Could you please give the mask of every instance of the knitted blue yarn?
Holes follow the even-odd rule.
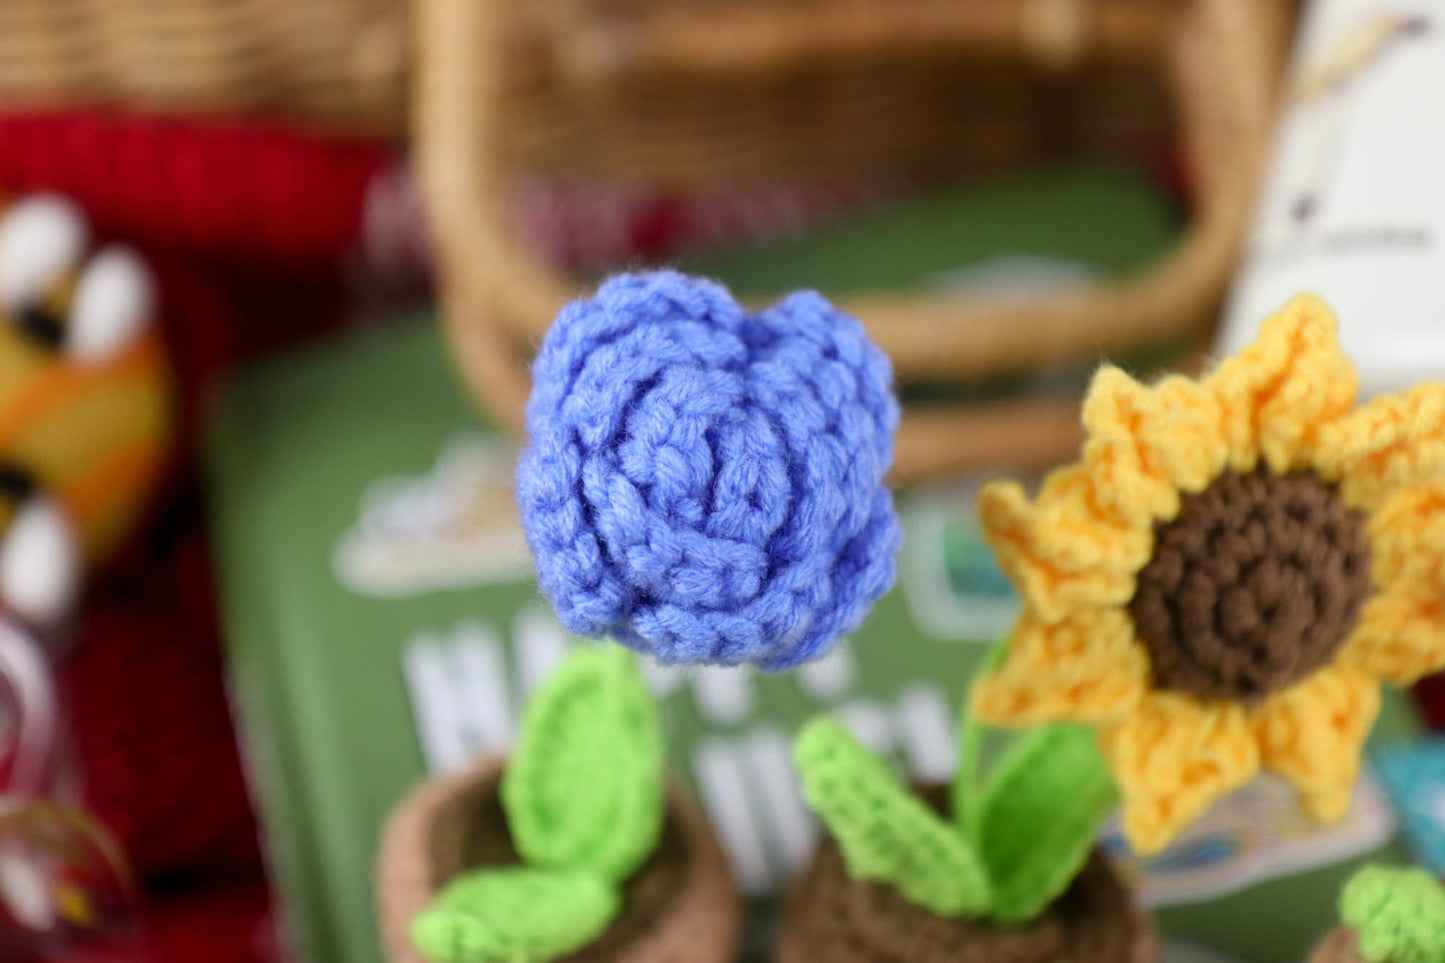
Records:
[[[619,275],[604,284],[593,299],[575,302],[559,313],[534,364],[534,386],[527,412],[530,440],[519,465],[517,498],[543,590],[570,632],[612,638],[667,663],[751,663],[775,671],[823,655],[837,637],[856,628],[873,603],[892,586],[901,531],[884,478],[900,413],[891,390],[891,366],[857,321],[837,311],[817,293],[799,292],[751,317],[716,283],[671,272]]]

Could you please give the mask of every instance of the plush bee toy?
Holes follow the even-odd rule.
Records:
[[[123,244],[93,248],[87,220],[71,202],[54,195],[35,195],[0,209],[0,610],[43,634],[61,624],[72,606],[84,571],[104,562],[118,547],[137,517],[164,461],[169,425],[167,368],[154,314],[155,297],[151,273],[138,255]]]

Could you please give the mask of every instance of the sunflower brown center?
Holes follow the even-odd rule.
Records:
[[[1278,474],[1262,469],[1247,475],[1226,472],[1201,493],[1185,495],[1177,518],[1156,527],[1154,556],[1140,574],[1130,609],[1139,636],[1150,654],[1157,687],[1186,691],[1202,698],[1254,702],[1301,679],[1329,661],[1351,631],[1370,588],[1369,550],[1361,516],[1345,506],[1332,486],[1311,473]]]

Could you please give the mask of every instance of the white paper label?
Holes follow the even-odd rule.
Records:
[[[1399,390],[1417,382],[1445,376],[1445,120],[1445,4],[1437,0],[1316,0],[1307,10],[1283,98],[1282,112],[1266,180],[1223,328],[1220,354],[1231,353],[1253,340],[1263,319],[1301,291],[1321,294],[1339,315],[1344,346],[1359,369],[1365,394]]]

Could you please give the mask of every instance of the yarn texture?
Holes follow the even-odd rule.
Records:
[[[794,754],[805,800],[822,818],[839,847],[851,879],[884,881],[894,887],[907,901],[941,917],[984,917],[991,907],[992,889],[988,873],[971,841],[902,784],[883,761],[874,757],[835,721],[825,716],[813,719],[796,738]]]
[[[511,866],[480,869],[448,883],[432,905],[414,919],[411,929],[413,942],[429,963],[545,963],[582,947],[602,933],[621,910],[621,896],[602,879],[582,869],[550,870]]]
[[[694,850],[707,841],[689,840],[694,851],[678,855],[677,824],[669,830],[661,722],[633,653],[615,646],[577,645],[529,698],[513,753],[505,766],[496,795],[505,820],[483,817],[480,808],[462,821],[468,827],[461,843],[427,843],[429,849],[466,849],[463,866],[481,866],[456,875],[409,923],[410,945],[430,963],[543,963],[593,946],[625,909],[628,917],[649,904],[655,912],[673,892],[691,860],[702,866],[710,857]],[[507,850],[495,866],[478,851],[485,826],[491,826]],[[617,954],[598,951],[598,959],[615,959]]]
[[[874,756],[835,720],[821,715],[807,723],[794,741],[794,758],[804,799],[823,821],[853,881],[887,884],[910,904],[942,918],[990,920],[1007,928],[1038,920],[1074,882],[1085,865],[1102,826],[1115,807],[1118,797],[1091,733],[1079,727],[1046,727],[1012,742],[983,782],[976,779],[982,732],[973,719],[962,722],[959,772],[949,793],[954,811],[948,814],[901,783],[887,763]]]
[[[1358,936],[1359,955],[1370,963],[1445,963],[1445,888],[1427,871],[1419,868],[1401,869],[1368,865],[1353,876],[1342,893],[1341,908],[1344,921]]]
[[[721,285],[671,272],[618,275],[559,314],[536,359],[528,417],[529,442],[518,468],[518,501],[542,588],[570,632],[608,637],[669,663],[755,664],[774,671],[824,655],[836,638],[856,628],[872,604],[892,586],[901,531],[890,492],[883,486],[899,417],[888,361],[856,320],[837,311],[816,293],[798,292],[755,314],[746,313]]]
[[[590,645],[574,649],[531,697],[500,788],[507,819],[519,853],[528,864],[551,868],[586,869],[602,878],[619,883],[631,876],[654,852],[663,827],[665,804],[665,747],[658,710],[645,685],[633,654],[617,647]]]
[[[150,492],[164,470],[172,427],[169,365],[150,296],[150,270],[122,248],[112,246],[92,255],[89,226],[73,204],[52,196],[34,196],[0,209],[0,462],[27,475],[36,488],[53,496],[75,527],[86,566],[99,567],[115,555],[143,513]]]
[[[1148,648],[1157,686],[1190,692],[1204,699],[1233,699],[1247,703],[1305,678],[1331,660],[1357,620],[1361,605],[1370,592],[1369,549],[1361,517],[1344,506],[1333,488],[1308,471],[1277,476],[1266,469],[1242,476],[1227,470],[1202,493],[1185,495],[1178,518],[1157,528],[1152,560],[1140,574],[1130,610],[1141,639]]]
[[[1054,963],[1157,963],[1160,957],[1158,940],[1148,914],[1135,903],[1129,887],[1104,855],[1095,852],[1063,896],[1051,904],[1041,916],[1022,926],[1001,926],[985,920],[939,916],[908,901],[893,887],[850,877],[836,841],[825,836],[811,866],[791,884],[785,897],[776,958],[777,963]]]
[[[978,817],[971,834],[993,882],[992,919],[1006,926],[1032,921],[1069,888],[1087,862],[1104,823],[1117,807],[1118,793],[1089,731],[1076,727],[1054,726],[1034,730],[1010,743],[992,769],[977,804]]]
[[[1267,768],[1293,782],[1308,813],[1333,820],[1347,810],[1364,742],[1379,710],[1381,681],[1404,685],[1445,665],[1445,384],[1428,384],[1356,407],[1357,375],[1339,346],[1334,316],[1318,298],[1302,295],[1264,323],[1257,341],[1198,381],[1175,376],[1146,387],[1112,366],[1097,372],[1082,408],[1088,438],[1081,461],[1052,473],[1032,500],[1016,482],[993,483],[980,492],[979,515],[986,539],[1025,603],[1002,663],[973,688],[973,712],[989,723],[1020,726],[1069,721],[1094,725],[1124,798],[1123,829],[1136,850],[1156,852],[1218,798]]]

